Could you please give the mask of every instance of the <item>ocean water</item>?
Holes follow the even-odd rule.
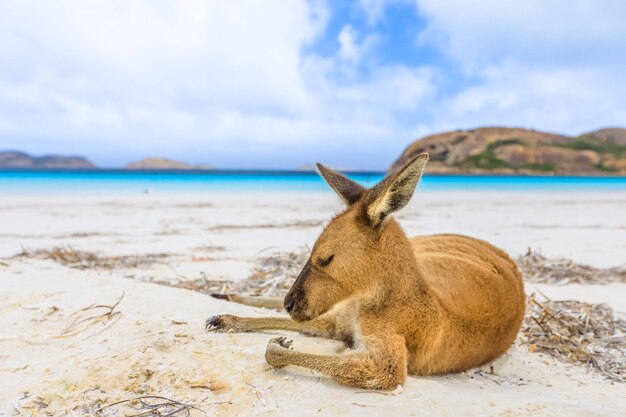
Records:
[[[132,171],[118,170],[34,171],[6,170],[0,172],[0,195],[65,194],[101,195],[124,193],[137,194],[146,192],[155,193],[188,193],[253,191],[306,192],[327,191],[328,187],[315,172],[283,171],[272,172],[220,171]],[[475,190],[490,191],[626,191],[626,177],[547,177],[511,176],[434,175],[426,174],[420,184],[420,190],[425,191],[471,191]],[[382,179],[384,174],[374,172],[348,173],[348,176],[369,188]]]

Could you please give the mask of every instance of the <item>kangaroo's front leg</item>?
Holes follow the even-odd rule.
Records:
[[[211,331],[234,332],[249,332],[267,330],[287,330],[296,331],[310,336],[331,337],[334,325],[330,319],[323,318],[319,318],[306,322],[295,322],[289,318],[273,317],[249,318],[251,317],[240,317],[232,315],[219,315],[208,318],[205,325],[207,330]]]
[[[393,389],[405,381],[407,374],[407,352],[403,337],[396,335],[386,335],[379,337],[369,337],[364,340],[363,347],[357,350],[338,355],[321,355],[298,352],[290,349],[292,342],[283,337],[270,340],[265,355],[267,362],[271,365],[278,368],[290,365],[306,367],[320,372],[331,377],[336,381],[342,384],[354,387],[369,389]]]

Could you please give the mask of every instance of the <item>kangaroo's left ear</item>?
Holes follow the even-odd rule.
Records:
[[[427,153],[422,153],[412,159],[397,171],[391,174],[371,189],[367,197],[365,206],[367,216],[372,226],[377,227],[383,224],[390,214],[403,208],[410,200],[420,180],[429,157]]]
[[[347,206],[350,206],[359,200],[361,196],[366,190],[364,187],[341,174],[326,167],[319,163],[316,164],[316,165],[321,176],[339,196],[340,196]]]

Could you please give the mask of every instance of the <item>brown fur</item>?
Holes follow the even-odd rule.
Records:
[[[403,383],[407,375],[430,375],[467,370],[495,359],[507,350],[517,335],[524,313],[524,294],[521,276],[515,265],[504,252],[484,241],[459,235],[439,235],[408,238],[389,215],[409,202],[428,158],[423,153],[369,191],[337,173],[320,166],[320,172],[349,207],[330,222],[315,244],[308,262],[285,298],[284,303],[293,320],[282,318],[241,318],[233,316],[216,316],[207,320],[207,328],[225,331],[251,331],[269,329],[295,330],[306,334],[344,340],[351,349],[337,355],[316,355],[293,351],[285,338],[271,339],[266,351],[266,360],[274,366],[298,365],[319,371],[346,385],[363,388],[392,389]]]

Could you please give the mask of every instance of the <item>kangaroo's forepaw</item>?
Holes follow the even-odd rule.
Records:
[[[284,367],[288,364],[285,359],[285,355],[286,351],[290,350],[293,341],[288,339],[284,337],[278,337],[270,340],[267,347],[265,355],[266,361],[272,366],[278,368]]]
[[[212,332],[244,332],[247,330],[243,328],[238,324],[239,319],[237,316],[229,315],[219,315],[217,316],[213,316],[207,319],[205,323],[205,330]]]

